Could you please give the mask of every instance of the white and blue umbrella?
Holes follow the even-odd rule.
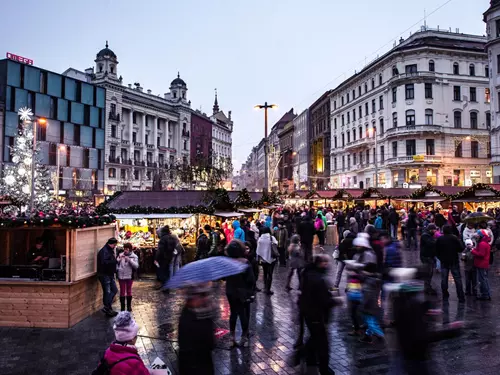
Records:
[[[248,266],[248,264],[223,256],[218,256],[200,260],[190,263],[179,269],[171,279],[166,283],[165,288],[172,289],[186,287],[194,284],[207,282],[217,280],[244,272]]]

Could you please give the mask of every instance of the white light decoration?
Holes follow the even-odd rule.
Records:
[[[20,159],[19,156],[18,157],[17,155],[13,157],[12,160],[13,163],[18,163]]]
[[[21,120],[24,121],[31,121],[31,117],[33,116],[33,113],[31,109],[27,107],[23,107],[18,110],[18,115],[19,115]]]
[[[29,194],[30,193],[30,189],[29,186],[25,185],[22,187],[22,192],[26,194]]]
[[[29,165],[31,165],[31,160],[33,159],[29,158],[25,158],[24,160],[24,164]]]
[[[12,175],[7,175],[4,179],[5,183],[8,185],[13,185],[15,182],[16,181],[14,176]]]
[[[18,174],[22,176],[24,176],[26,173],[26,169],[25,169],[22,167],[21,166],[18,170]]]

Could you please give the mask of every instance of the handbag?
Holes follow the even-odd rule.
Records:
[[[336,247],[333,253],[333,258],[335,259],[339,259],[340,254],[339,249],[340,248]]]
[[[271,254],[273,258],[277,258],[279,257],[279,253],[277,244],[276,244],[272,242],[271,243]]]

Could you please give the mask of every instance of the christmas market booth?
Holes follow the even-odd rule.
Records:
[[[463,188],[459,191],[455,192],[450,197],[452,204],[459,206],[459,209],[465,208],[472,211],[476,211],[478,207],[482,207],[485,210],[498,207],[500,202],[500,193],[497,189],[500,185],[495,185],[480,184],[476,184],[470,187]]]
[[[115,225],[113,216],[57,216],[43,215],[31,219],[22,217],[0,219],[0,291],[0,326],[21,327],[70,328],[102,307],[102,291],[96,276],[97,266],[97,252],[102,248],[109,238],[115,236]]]

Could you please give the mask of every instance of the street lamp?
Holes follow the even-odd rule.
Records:
[[[368,136],[370,137],[374,136],[375,146],[374,160],[375,168],[375,188],[378,188],[378,173],[377,152],[378,154],[377,145],[376,127],[372,127],[368,129]]]
[[[264,179],[265,177],[264,187],[267,191],[269,188],[268,163],[268,110],[269,108],[273,109],[279,107],[275,104],[269,104],[266,102],[262,105],[257,105],[253,107],[256,109],[264,109],[265,134],[265,138],[264,139],[265,143],[264,147],[265,155],[265,173]]]
[[[35,185],[35,158],[37,143],[37,122],[42,126],[47,125],[47,120],[44,118],[40,118],[33,121],[33,137],[32,148],[31,171],[31,186],[30,209],[30,217],[32,216],[34,207]]]
[[[60,152],[65,152],[66,150],[66,146],[64,145],[59,145],[56,152],[57,152],[56,156],[57,162],[57,166],[56,173],[57,181],[56,185],[55,194],[57,201],[59,198],[59,189],[60,169]]]

